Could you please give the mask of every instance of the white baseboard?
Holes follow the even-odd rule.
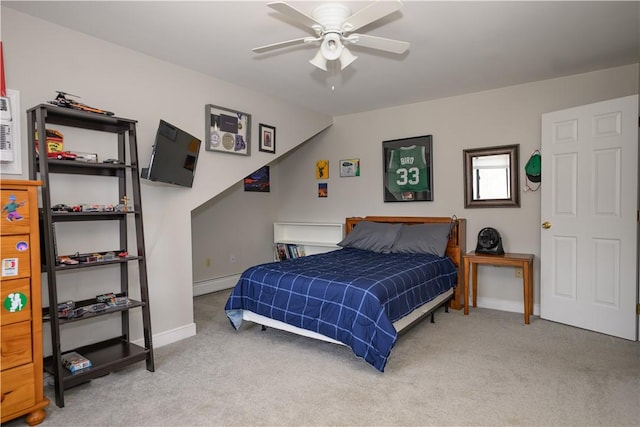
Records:
[[[478,297],[477,302],[478,307],[486,308],[504,311],[519,313],[524,313],[524,301],[516,302],[516,301],[482,297]],[[539,315],[539,304],[534,304],[534,315]]]
[[[153,347],[158,348],[196,335],[196,323],[192,323],[167,331],[156,334],[153,334]],[[241,274],[236,275],[194,283],[193,288],[193,295],[196,296],[231,288],[235,286]],[[144,347],[144,339],[133,340],[133,343]]]
[[[235,275],[198,282],[193,284],[193,296],[197,296],[219,291],[221,290],[233,288],[236,284],[241,274],[237,274]]]
[[[153,347],[158,348],[196,335],[196,323],[191,323],[186,325],[167,331],[156,334],[153,334]],[[133,340],[133,343],[138,345],[144,347],[144,339]]]

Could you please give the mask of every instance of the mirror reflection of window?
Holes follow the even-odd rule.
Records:
[[[479,200],[502,199],[509,199],[511,194],[510,183],[510,175],[509,154],[502,154],[500,155],[493,155],[473,157],[472,161],[473,179],[473,200]]]
[[[464,164],[464,186],[465,208],[519,207],[519,178],[518,174],[519,156],[519,144],[469,149],[463,150]]]

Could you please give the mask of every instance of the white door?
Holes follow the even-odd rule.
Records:
[[[541,301],[540,310],[542,318],[632,340],[637,340],[637,317],[636,313],[638,252],[638,95],[616,99],[542,115],[541,260]]]

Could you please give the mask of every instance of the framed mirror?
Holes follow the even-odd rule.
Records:
[[[475,149],[468,149],[463,151],[464,159],[464,186],[465,208],[514,207],[520,207],[519,190],[519,145],[498,146]]]

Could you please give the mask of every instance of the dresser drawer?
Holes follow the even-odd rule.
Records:
[[[30,278],[25,279],[5,280],[0,281],[0,301],[2,305],[0,308],[0,325],[5,325],[30,320],[31,318],[31,305]]]
[[[6,370],[18,366],[28,363],[32,361],[32,345],[31,322],[27,321],[3,326],[1,329],[0,346],[0,366],[2,370]]]
[[[33,364],[29,364],[3,371],[1,373],[1,398],[0,411],[3,417],[34,405],[35,401],[34,371]]]
[[[31,273],[30,256],[30,250],[29,235],[3,235],[0,247],[2,255],[1,276],[2,280],[26,277],[30,277]]]
[[[0,191],[0,196],[2,208],[2,234],[16,234],[21,233],[28,234],[30,230],[30,204],[28,196],[28,191],[24,190],[3,190]],[[35,222],[39,219],[34,218]]]

